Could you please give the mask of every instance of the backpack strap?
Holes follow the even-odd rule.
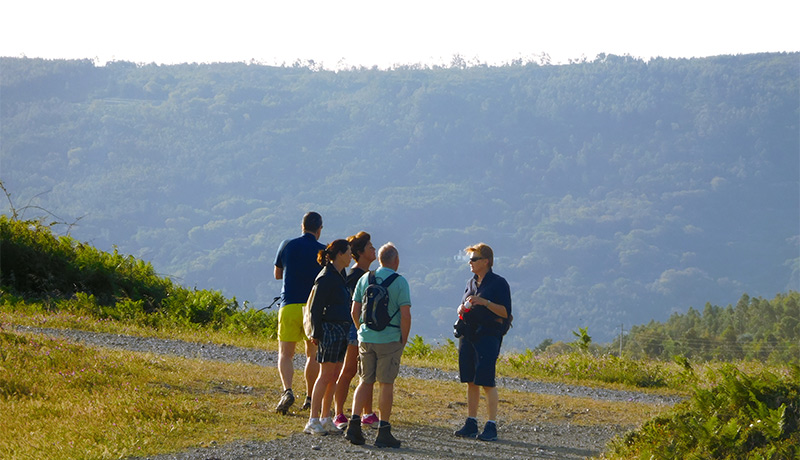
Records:
[[[393,273],[388,277],[381,283],[381,287],[388,288],[392,283],[399,275],[398,273]]]
[[[397,273],[393,273],[379,284],[384,288],[388,288],[392,283],[400,275]],[[370,270],[368,277],[368,284],[376,284],[377,282],[375,273],[375,270]]]

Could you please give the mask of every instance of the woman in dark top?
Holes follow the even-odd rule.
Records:
[[[349,263],[351,256],[349,243],[342,238],[332,242],[318,254],[318,263],[324,267],[317,276],[308,302],[311,326],[310,338],[318,346],[317,360],[320,364],[320,371],[313,388],[309,422],[303,432],[314,434],[324,434],[338,431],[328,414],[332,403],[335,383],[340,371],[347,349],[349,328],[352,321],[350,314],[351,300],[350,292],[346,285],[344,270]],[[324,418],[320,419],[320,414],[325,414]]]
[[[475,438],[485,441],[493,441],[497,440],[496,421],[498,402],[498,392],[495,384],[496,362],[499,356],[502,339],[511,318],[511,298],[510,289],[506,280],[492,271],[493,261],[493,251],[488,245],[480,243],[465,249],[469,257],[470,268],[474,275],[468,282],[460,305],[457,310],[459,317],[463,318],[466,325],[459,340],[459,372],[461,382],[467,383],[468,417],[463,427],[454,433],[456,436]],[[486,395],[488,418],[482,433],[478,434],[477,414],[481,387]]]
[[[336,414],[333,422],[341,429],[347,428],[348,418],[344,414],[344,409],[351,382],[357,372],[359,355],[358,346],[357,328],[351,320],[347,351],[342,369],[336,384],[334,399]],[[350,245],[352,254],[355,264],[351,267],[346,279],[347,285],[351,293],[355,291],[355,286],[362,275],[369,271],[371,263],[376,260],[376,251],[367,232],[362,231],[347,238]],[[378,417],[373,413],[372,404],[372,399],[370,396],[362,411],[362,424],[374,427],[379,423]]]

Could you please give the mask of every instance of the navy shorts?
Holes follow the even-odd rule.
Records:
[[[502,337],[495,335],[480,335],[468,338],[463,336],[459,342],[459,374],[461,383],[474,383],[475,385],[487,387],[496,387],[495,383],[496,365],[499,354],[502,341]]]
[[[358,340],[358,331],[354,323],[350,322],[350,328],[348,340],[348,345],[354,346],[358,346],[359,345]]]
[[[347,350],[348,342],[349,328],[348,323],[322,322],[323,336],[319,343],[317,354],[317,360],[319,363],[338,362],[343,362]]]

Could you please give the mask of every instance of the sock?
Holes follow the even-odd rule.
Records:
[[[493,420],[487,420],[487,423],[495,424],[497,423]]]
[[[359,414],[354,414],[351,416],[351,420],[361,420],[361,418]]]
[[[379,428],[380,427],[390,426],[390,423],[386,421],[382,420],[380,420],[379,424]]]
[[[475,417],[467,417],[467,420],[472,420],[476,422],[477,424],[477,418]]]
[[[320,419],[321,424],[325,425],[330,419],[329,417],[325,417]]]
[[[312,422],[318,422],[321,420],[318,418],[310,418],[309,421]]]

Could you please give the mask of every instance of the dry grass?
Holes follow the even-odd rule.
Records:
[[[0,458],[8,460],[38,458],[116,458],[133,455],[147,455],[240,440],[269,440],[301,432],[307,413],[279,416],[272,411],[281,392],[277,369],[239,363],[232,364],[85,347],[32,335],[0,332],[0,414]],[[640,404],[600,402],[584,399],[538,395],[501,390],[500,420],[548,421],[584,424],[605,423],[636,425],[659,412],[661,408]],[[431,411],[437,414],[436,421],[444,426],[456,426],[466,414],[464,384],[399,378],[396,387],[393,422],[400,425],[431,423]],[[296,392],[304,393],[302,374],[295,374]]]

